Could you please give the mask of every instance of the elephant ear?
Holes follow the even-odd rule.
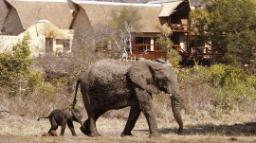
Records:
[[[159,90],[156,85],[154,79],[151,67],[146,63],[144,62],[140,62],[133,64],[128,70],[128,76],[132,83],[133,83],[140,88],[144,89],[145,90],[150,93],[154,94],[159,93]]]

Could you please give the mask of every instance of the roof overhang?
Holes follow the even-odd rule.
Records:
[[[159,17],[169,17],[174,11],[175,13],[175,9],[184,1],[180,0],[182,1],[177,1],[168,3],[164,3],[162,4],[162,8],[160,12]]]

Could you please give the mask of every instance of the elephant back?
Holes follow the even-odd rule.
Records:
[[[130,66],[130,64],[126,64],[122,62],[115,60],[107,59],[105,60],[101,60],[90,66],[88,70],[89,78],[94,81],[100,80],[101,83],[104,83],[109,84],[107,83],[112,83],[113,81],[120,80],[120,78],[124,78],[126,74],[128,69]]]

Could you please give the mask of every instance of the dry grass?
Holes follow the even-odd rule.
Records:
[[[99,119],[97,123],[98,129],[102,136],[103,137],[92,138],[85,136],[80,132],[78,124],[74,124],[79,137],[72,137],[69,130],[67,129],[64,137],[41,137],[42,134],[48,131],[49,127],[49,123],[48,120],[42,120],[38,122],[36,119],[23,117],[18,116],[5,113],[1,113],[0,120],[0,142],[5,141],[8,143],[11,142],[32,142],[30,143],[39,142],[55,142],[59,143],[74,142],[156,142],[199,143],[208,142],[213,143],[218,142],[227,143],[231,142],[248,143],[252,143],[256,141],[256,123],[249,123],[245,124],[245,122],[253,121],[255,119],[255,115],[249,115],[241,116],[241,114],[234,114],[233,117],[235,118],[226,117],[221,120],[212,119],[208,120],[206,119],[198,120],[190,119],[189,116],[184,116],[185,126],[184,133],[185,134],[181,136],[176,134],[177,126],[176,122],[169,121],[165,121],[159,118],[158,119],[158,123],[159,129],[163,136],[159,138],[148,138],[148,127],[145,118],[141,115],[133,131],[134,137],[127,137],[121,138],[119,137],[124,127],[126,120],[122,119],[103,117]]]
[[[0,110],[2,109],[10,111],[12,114],[31,118],[37,118],[38,116],[42,116],[46,115],[51,111],[54,109],[59,108],[64,108],[68,106],[71,102],[72,98],[71,99],[68,95],[62,94],[58,94],[54,96],[52,95],[45,95],[41,93],[32,93],[34,94],[19,96],[10,96],[5,94],[1,94],[0,99],[1,103],[0,106]]]
[[[224,112],[219,111],[214,104],[215,98],[215,93],[207,84],[203,84],[191,81],[184,84],[181,94],[182,94],[184,103],[182,113],[185,128],[184,131],[184,135],[180,136],[176,134],[178,126],[173,118],[171,109],[169,96],[164,94],[156,95],[153,96],[154,102],[154,107],[160,132],[162,133],[162,137],[157,139],[148,139],[148,125],[142,113],[133,131],[134,137],[121,138],[119,137],[125,125],[129,112],[129,108],[125,108],[121,110],[110,111],[104,114],[97,123],[98,129],[103,136],[98,138],[90,138],[85,136],[80,132],[78,124],[75,124],[78,137],[76,138],[72,137],[69,130],[67,129],[65,137],[58,137],[54,138],[48,137],[40,137],[43,133],[47,132],[50,126],[48,120],[36,121],[38,116],[46,115],[54,109],[67,107],[71,103],[73,98],[60,89],[56,89],[56,93],[50,95],[46,95],[38,91],[30,95],[11,97],[8,96],[2,92],[0,98],[0,110],[3,109],[11,111],[11,114],[5,113],[0,113],[0,142],[32,142],[57,142],[61,143],[72,142],[167,142],[188,143],[186,142],[198,143],[207,142],[212,143],[219,142],[226,143],[237,142],[245,143],[249,142],[253,143],[256,142],[256,119],[255,109],[256,104],[249,100],[243,103],[243,110]],[[77,105],[84,115],[84,120],[88,119],[82,103],[81,95],[79,92]]]

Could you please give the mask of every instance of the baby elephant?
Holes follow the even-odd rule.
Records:
[[[52,136],[57,136],[56,129],[57,131],[58,126],[61,126],[61,135],[63,136],[65,131],[66,125],[67,124],[73,136],[77,136],[76,135],[74,128],[73,121],[75,121],[81,124],[82,127],[82,120],[81,122],[82,116],[79,110],[77,109],[65,108],[67,109],[61,109],[63,110],[58,109],[54,110],[46,117],[42,117],[38,118],[38,122],[41,118],[48,118],[51,124],[51,128],[49,129],[48,134]]]

